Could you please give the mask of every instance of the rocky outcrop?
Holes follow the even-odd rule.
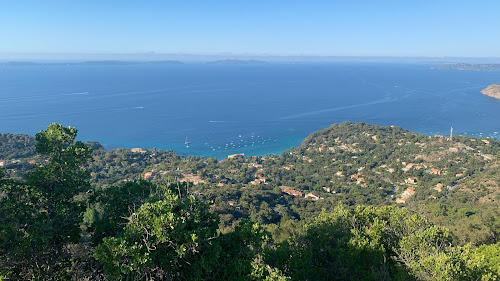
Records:
[[[481,93],[487,96],[489,96],[495,98],[500,99],[500,84],[493,84],[489,86],[488,87],[481,91]]]

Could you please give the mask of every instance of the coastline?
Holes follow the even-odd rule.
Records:
[[[493,98],[500,99],[500,84],[491,84],[486,88],[481,91],[482,94]]]
[[[171,150],[178,155],[185,157],[193,156],[198,157],[217,158],[219,161],[227,158],[228,155],[243,153],[246,157],[259,156],[264,157],[268,155],[279,155],[288,150],[301,145],[305,139],[314,132],[304,136],[284,136],[277,139],[276,143],[268,145],[248,147],[239,149],[225,149],[221,145],[221,150],[214,150],[206,148],[206,145],[191,142],[190,147],[186,148],[185,144],[181,142],[171,143],[162,143],[145,141],[131,142],[121,142],[115,139],[89,138],[85,138],[85,141],[97,141],[108,151],[116,149],[130,149],[134,148]],[[454,135],[460,135],[470,137],[500,139],[500,132],[467,132],[454,130]],[[449,135],[449,131],[423,132],[419,130],[414,130],[403,127],[401,128],[420,134],[428,136],[436,136],[438,135],[445,136]]]

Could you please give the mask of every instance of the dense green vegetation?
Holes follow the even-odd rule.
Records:
[[[75,141],[76,129],[53,124],[33,137],[8,134],[0,135],[0,238],[0,277],[9,280],[421,280],[498,280],[500,276],[500,204],[500,141],[454,136],[453,140],[440,136],[428,137],[393,127],[381,127],[360,123],[342,123],[312,134],[301,145],[277,156],[257,157],[237,157],[220,161],[212,158],[180,156],[171,151],[133,149],[104,150],[99,143]]]

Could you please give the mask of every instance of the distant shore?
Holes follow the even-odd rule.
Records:
[[[454,64],[445,64],[440,66],[434,67],[431,69],[442,70],[450,70],[471,71],[500,71],[500,64],[475,64],[461,63],[458,63]]]

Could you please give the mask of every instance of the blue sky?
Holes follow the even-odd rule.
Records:
[[[387,0],[356,1],[288,0],[180,0],[176,1],[118,0],[0,0],[0,53],[143,53],[147,52],[168,53],[213,54],[224,53],[270,55],[396,56],[437,56],[500,57],[500,1],[442,0],[395,1]]]

